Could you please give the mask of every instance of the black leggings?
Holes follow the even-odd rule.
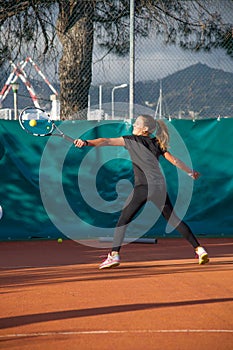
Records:
[[[127,226],[138,212],[146,203],[149,200],[153,202],[158,208],[161,212],[163,216],[173,227],[177,229],[190,244],[195,248],[199,247],[199,243],[194,235],[188,225],[178,218],[178,217],[174,212],[170,199],[163,186],[157,186],[153,191],[151,195],[148,195],[148,189],[146,185],[139,185],[135,186],[133,191],[128,198],[117,223],[114,235],[113,246],[112,251],[120,251],[122,243],[124,239],[125,233]]]

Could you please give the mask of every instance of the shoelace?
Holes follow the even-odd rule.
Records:
[[[99,256],[102,260],[103,263],[107,258],[108,260],[109,255],[109,253],[106,257],[106,255],[104,255]]]

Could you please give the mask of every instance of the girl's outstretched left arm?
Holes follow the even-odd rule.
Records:
[[[74,142],[75,147],[81,148],[85,146],[99,147],[102,146],[125,146],[125,142],[123,137],[119,137],[115,138],[99,138],[91,140],[89,140],[75,139]]]
[[[200,173],[196,171],[189,168],[186,164],[176,157],[171,154],[171,153],[167,151],[167,152],[164,153],[164,158],[170,162],[170,163],[186,172],[188,175],[194,179],[198,179],[200,175]]]

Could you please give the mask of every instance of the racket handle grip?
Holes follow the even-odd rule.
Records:
[[[72,143],[74,142],[74,139],[66,135],[62,135],[63,138],[68,141]]]

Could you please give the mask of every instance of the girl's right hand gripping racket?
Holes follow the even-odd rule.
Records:
[[[50,118],[49,114],[47,113],[42,109],[34,107],[27,107],[20,113],[19,118],[19,122],[22,128],[28,133],[35,136],[42,136],[40,137],[49,136],[59,136],[72,143],[74,142],[74,139],[66,135],[56,126],[54,121]]]

